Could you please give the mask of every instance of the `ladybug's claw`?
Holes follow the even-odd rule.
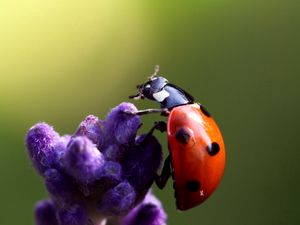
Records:
[[[167,128],[167,126],[165,122],[163,121],[156,121],[154,124],[154,125],[147,134],[148,135],[153,135],[151,134],[155,131],[153,130],[159,130],[161,132],[165,132]]]
[[[154,129],[156,129],[160,131],[161,132],[165,132],[167,130],[167,126],[165,122],[163,121],[156,121],[154,124]]]
[[[153,127],[148,131],[144,138],[144,140],[145,140],[150,137],[151,137],[153,133],[155,130],[159,130],[161,132],[165,132],[167,127],[166,123],[163,121],[158,121],[156,122],[155,122]]]

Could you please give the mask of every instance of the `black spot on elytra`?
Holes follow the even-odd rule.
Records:
[[[207,150],[209,155],[212,156],[216,155],[220,150],[220,147],[218,143],[216,142],[212,142],[211,144],[207,146]]]
[[[179,128],[181,129],[177,130],[175,136],[178,141],[183,144],[187,144],[190,138],[190,134],[183,128]]]
[[[186,189],[190,192],[196,192],[200,190],[201,185],[199,181],[195,180],[189,180],[191,181],[187,181],[185,185]]]
[[[200,108],[200,109],[204,115],[208,116],[206,117],[211,117],[210,113],[209,113],[203,105],[199,104]]]

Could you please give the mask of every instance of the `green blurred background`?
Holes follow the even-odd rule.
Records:
[[[47,196],[41,179],[31,167],[24,146],[24,136],[29,127],[39,121],[45,121],[53,125],[61,134],[73,132],[81,120],[88,114],[94,114],[102,118],[110,108],[127,99],[128,95],[135,93],[135,86],[152,73],[154,64],[160,64],[162,74],[174,83],[186,89],[212,113],[222,130],[227,148],[227,165],[225,175],[215,194],[201,206],[186,212],[176,212],[171,181],[163,192],[154,187],[155,193],[162,201],[169,216],[168,225],[207,225],[300,224],[299,205],[300,183],[299,179],[300,163],[299,129],[300,97],[299,39],[300,1],[223,0],[181,1],[78,1],[56,0],[49,1],[27,0],[0,0],[0,7],[0,200],[0,225],[33,225],[33,206],[36,201]],[[135,102],[139,108],[156,107],[153,102]],[[145,130],[149,128],[156,117],[145,117]],[[159,135],[165,146],[164,135]]]

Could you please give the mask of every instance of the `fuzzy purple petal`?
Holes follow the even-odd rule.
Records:
[[[110,144],[105,147],[106,148],[101,149],[101,151],[107,160],[114,161],[120,161],[120,158],[121,160],[124,154],[125,150],[125,148],[124,147],[116,144]]]
[[[61,169],[61,162],[60,164],[61,159],[64,155],[66,153],[68,144],[71,139],[71,136],[69,135],[63,135],[65,136],[61,136],[55,145],[54,148],[55,151],[57,156],[57,161],[55,163],[55,168],[57,169]]]
[[[87,138],[83,136],[79,136],[77,137],[73,137],[70,142],[68,146],[67,150],[61,160],[62,165],[67,174],[71,176],[78,182],[82,184],[87,184],[92,182],[99,178],[99,175],[105,162],[104,156],[102,154],[91,141]]]
[[[58,222],[56,218],[56,209],[55,205],[52,200],[48,200],[42,200],[38,202],[37,203],[35,206],[35,217],[36,225],[58,225]]]
[[[85,118],[85,119],[79,126],[76,132],[75,131],[75,135],[81,136],[85,136],[89,138],[96,146],[101,147],[103,143],[104,139],[103,126],[103,121],[99,120],[98,117],[91,115],[90,115]]]
[[[118,216],[127,214],[134,206],[134,203],[136,199],[136,194],[133,188],[127,181],[123,181],[123,182],[119,184],[105,193],[102,198],[98,205],[98,209],[101,214],[108,216]]]
[[[108,190],[107,189],[112,187],[115,186],[122,181],[122,169],[120,164],[116,162],[111,161],[107,161],[104,166],[99,179],[99,183],[101,184],[101,188],[104,190]]]
[[[140,118],[139,116],[128,113],[129,112],[133,112],[137,111],[136,107],[133,104],[129,103],[121,103],[121,104],[111,110],[111,112],[107,115],[105,123],[105,126],[108,137],[110,140],[113,135],[115,139],[119,144],[125,144],[133,142],[135,138],[137,131],[141,124]]]
[[[68,144],[71,139],[71,136],[69,135],[63,135],[65,136],[61,136],[54,147],[56,152],[60,153],[58,154],[62,154],[66,151],[67,147]]]
[[[165,225],[166,223],[167,216],[159,200],[149,191],[142,203],[141,203],[132,210],[123,220],[121,224],[122,225]]]
[[[97,201],[101,198],[102,194],[119,184],[122,180],[122,171],[121,166],[119,163],[111,161],[106,161],[102,169],[100,174],[97,176],[99,177],[94,183],[86,185],[79,185],[79,188],[82,193],[87,197],[89,197],[89,199],[93,199],[93,201]]]
[[[55,169],[48,169],[45,173],[44,175],[45,179],[45,184],[49,193],[50,193],[52,197],[60,206],[61,207],[79,202],[81,201],[81,197],[80,193],[77,189],[77,188],[74,184],[70,179],[70,178],[62,174],[62,173]]]
[[[139,192],[147,191],[152,184],[159,168],[161,164],[162,158],[162,149],[160,144],[154,136],[150,135],[143,135],[138,137],[137,142],[138,144],[133,146],[128,150],[126,152],[121,162],[123,170],[123,174],[124,178],[128,180],[133,187]]]
[[[26,143],[29,154],[33,164],[40,174],[44,174],[44,171],[52,167],[57,161],[57,153],[54,147],[59,139],[59,135],[52,127],[45,123],[38,123],[29,130],[26,137]]]
[[[83,207],[79,205],[74,205],[68,208],[64,208],[58,211],[57,213],[57,217],[60,225],[87,225],[88,221],[87,213],[84,207]]]

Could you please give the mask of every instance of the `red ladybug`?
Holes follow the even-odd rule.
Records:
[[[205,108],[200,103],[195,103],[193,97],[185,91],[175,85],[170,83],[163,77],[157,75],[158,70],[151,76],[147,82],[137,86],[138,94],[129,97],[135,99],[141,99],[145,98],[156,101],[160,103],[161,109],[149,109],[137,111],[136,114],[140,115],[159,112],[163,115],[168,116],[167,124],[161,121],[156,123],[149,133],[152,133],[154,129],[158,129],[162,131],[166,130],[170,155],[166,158],[161,175],[157,176],[156,181],[157,186],[162,189],[171,175],[173,177],[176,201],[177,208],[180,210],[187,210],[200,204],[204,201],[211,195],[218,185],[224,172],[225,162],[225,148],[221,132],[214,120]]]

